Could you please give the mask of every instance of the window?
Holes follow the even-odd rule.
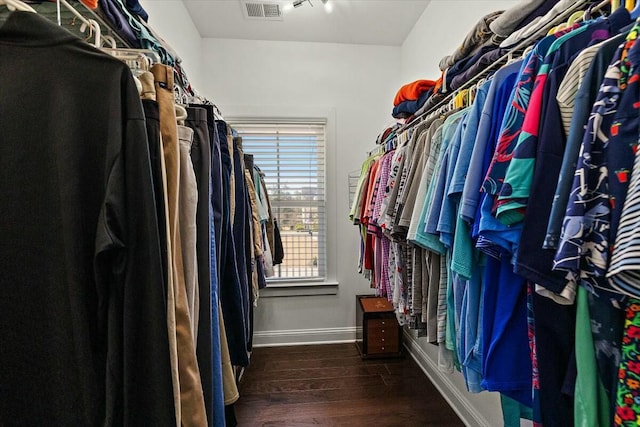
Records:
[[[323,280],[326,276],[325,147],[325,129],[327,124],[323,121],[288,122],[238,120],[233,122],[232,126],[242,138],[243,152],[254,155],[254,162],[264,173],[273,213],[278,222],[283,244],[285,256],[282,264],[275,266],[275,276],[269,279],[271,282]]]

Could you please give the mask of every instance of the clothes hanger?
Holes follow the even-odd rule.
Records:
[[[564,23],[559,24],[555,29],[554,33],[559,32],[568,28],[569,27],[567,23],[566,22],[562,22]]]
[[[533,45],[531,45],[524,49],[522,55],[520,59],[524,59],[534,48],[535,46]]]
[[[145,72],[148,72],[150,68],[148,58],[142,55],[134,58],[118,58],[126,63],[131,70],[134,75],[135,76],[139,75]]]
[[[464,89],[460,94],[460,102],[462,106],[463,107],[467,107],[469,106],[468,101],[468,97],[469,89]]]
[[[468,89],[464,89],[460,91],[454,96],[455,103],[455,107],[460,108],[467,107],[466,103],[467,99]]]
[[[117,49],[117,43],[114,37],[110,35],[104,35],[106,36],[102,36],[102,45],[105,45],[103,44],[108,43],[109,47],[113,49]]]
[[[99,49],[102,43],[101,34],[101,30],[100,26],[98,22],[92,19],[87,19],[89,20],[84,21],[80,27],[80,31],[83,32],[87,29],[89,30],[89,37],[94,36],[93,46]]]
[[[214,110],[214,118],[215,118],[220,121],[225,121],[225,120],[221,112],[217,105],[213,104]]]
[[[567,23],[566,22],[567,27],[571,27],[579,20],[584,18],[586,12],[584,11],[576,11],[568,18]]]
[[[147,62],[149,69],[154,64],[160,63],[160,55],[156,52],[152,50],[146,49],[132,49],[116,47],[111,47],[103,47],[102,51],[107,53],[115,57],[124,61],[129,60],[143,60]]]
[[[469,88],[467,95],[467,106],[471,106],[473,103],[475,99],[476,92],[478,87],[476,83]]]
[[[37,13],[37,11],[27,4],[19,0],[0,0],[0,5],[4,5],[11,11],[23,11],[28,12]]]
[[[515,60],[515,56],[513,52],[514,51],[509,51],[507,55],[507,60],[506,64],[510,64],[511,63]]]
[[[179,104],[175,104],[175,110],[177,123],[181,125],[184,125],[185,120],[187,119],[188,114],[184,106],[183,106]]]
[[[100,48],[104,44],[103,41],[104,37],[102,33],[100,25],[96,20],[92,19],[87,19],[81,14],[70,4],[65,0],[56,0],[57,6],[62,5],[72,13],[76,17],[73,19],[77,19],[82,22],[80,29],[83,32],[88,28],[90,32],[90,38],[92,34],[94,38],[93,47]],[[0,2],[5,1],[19,1],[17,0],[0,0]]]
[[[600,10],[610,3],[609,1],[605,1],[598,4],[594,3],[589,6],[585,11],[582,17],[583,18],[578,18],[578,21],[588,21],[593,19],[593,14],[597,12],[601,12],[600,13],[602,16],[603,14]]]
[[[612,0],[610,1],[611,7],[611,12],[618,9],[621,5],[621,0]]]
[[[636,2],[635,1],[635,0],[625,0],[625,7],[630,13],[634,8]]]
[[[455,100],[452,96],[452,98],[447,105],[447,111],[453,111],[455,108]]]

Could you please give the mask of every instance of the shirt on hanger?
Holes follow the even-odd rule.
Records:
[[[603,280],[608,265],[609,255],[609,229],[610,203],[609,199],[606,155],[605,151],[614,130],[613,126],[622,91],[626,89],[626,83],[629,77],[628,51],[635,42],[635,38],[630,38],[627,42],[619,48],[605,76],[597,99],[594,105],[582,145],[566,215],[563,224],[561,240],[555,259],[554,268],[571,272],[581,277],[582,283],[591,287],[606,286]]]
[[[564,41],[558,40],[558,49],[555,53],[542,94],[542,110],[544,117],[535,134],[523,133],[527,139],[524,143],[529,144],[534,153],[521,153],[517,149],[505,180],[512,184],[513,193],[500,201],[503,203],[498,210],[509,216],[509,211],[521,206],[527,209],[527,216],[524,220],[520,250],[516,262],[516,272],[528,279],[557,293],[561,293],[569,282],[574,287],[573,280],[567,280],[565,273],[552,272],[554,252],[543,249],[544,238],[553,200],[553,192],[549,190],[556,185],[561,168],[565,142],[564,133],[561,127],[561,116],[556,100],[557,90],[573,56],[590,45],[598,42],[612,33],[616,34],[622,28],[631,22],[628,11],[622,8],[605,20],[597,21],[586,25],[585,30]],[[510,171],[517,165],[526,167],[514,170],[515,174],[511,176]],[[517,178],[513,181],[509,181],[510,177]],[[564,37],[572,35],[577,30]]]
[[[494,146],[497,133],[500,126],[509,95],[511,90],[499,91],[505,81],[510,80],[504,85],[511,88],[514,84],[516,76],[522,64],[521,60],[501,67],[492,77],[478,125],[472,153],[461,199],[460,215],[468,222],[473,224],[481,193],[482,182],[486,172],[483,168],[485,147],[489,144]],[[506,97],[498,97],[499,93],[506,93]]]
[[[563,161],[556,189],[545,240],[544,247],[550,249],[557,249],[562,223],[565,213],[572,184],[580,147],[584,133],[584,129],[588,121],[590,113],[606,71],[619,45],[624,42],[627,34],[621,34],[604,42],[593,59],[585,76],[582,84],[574,100],[574,106],[572,119],[563,156]]]

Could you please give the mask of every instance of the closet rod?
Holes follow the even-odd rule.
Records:
[[[417,116],[411,121],[403,126],[400,130],[405,130],[418,124],[425,118],[434,113],[451,102],[456,95],[463,90],[469,88],[491,73],[495,69],[509,62],[515,55],[519,55],[526,50],[526,48],[533,45],[543,37],[553,28],[561,23],[566,21],[572,14],[581,9],[590,2],[587,0],[579,0],[559,14],[551,21],[535,33],[520,42],[512,48],[504,55],[498,59],[454,91],[445,96],[442,100],[428,110]],[[599,10],[609,4],[610,0],[602,0],[593,10]]]

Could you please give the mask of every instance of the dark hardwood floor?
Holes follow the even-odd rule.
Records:
[[[409,355],[394,359],[377,359],[361,360],[354,343],[325,345],[259,348],[254,349],[250,365],[246,370],[240,383],[240,399],[236,405],[236,416],[240,427],[260,426],[264,427],[287,426],[410,427],[442,426],[451,427],[464,425]]]

